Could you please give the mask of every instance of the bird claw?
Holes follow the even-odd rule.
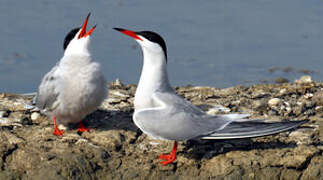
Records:
[[[174,144],[172,151],[168,154],[164,155],[160,155],[158,159],[161,160],[165,160],[160,162],[160,163],[164,165],[164,166],[169,164],[176,160],[177,144],[178,146],[177,141],[175,141]]]
[[[89,132],[87,131],[91,130],[91,128],[87,128],[84,126],[82,122],[81,121],[78,128],[78,132]]]
[[[169,160],[171,157],[171,155],[165,155],[167,154],[163,155],[165,154],[161,155],[160,155],[158,159],[161,160]]]
[[[176,153],[175,155],[171,153],[167,155],[160,155],[158,159],[161,160],[165,160],[160,162],[160,163],[164,165],[164,166],[169,164],[173,162],[174,160],[175,162],[176,157]]]
[[[60,136],[64,134],[64,131],[62,130],[56,129],[53,131],[53,135]]]
[[[85,128],[78,128],[78,132],[89,132],[87,131],[91,130],[91,128],[87,128],[83,127]]]

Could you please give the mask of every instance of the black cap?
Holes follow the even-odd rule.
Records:
[[[73,39],[80,29],[80,27],[78,27],[73,29],[66,35],[66,36],[64,40],[63,48],[64,50],[64,52],[72,39]]]
[[[158,44],[161,46],[165,54],[166,60],[166,64],[167,62],[167,49],[166,44],[163,38],[158,34],[154,32],[150,31],[142,31],[138,32],[134,32],[138,35],[140,35],[144,37],[150,41]]]

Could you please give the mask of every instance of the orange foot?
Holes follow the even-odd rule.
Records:
[[[164,165],[167,165],[171,163],[176,160],[177,143],[175,140],[174,145],[172,151],[170,154],[162,155],[160,155],[158,159],[161,160],[166,160],[164,161],[159,162]]]
[[[64,134],[64,131],[62,130],[57,129],[59,128],[55,128],[53,132],[53,135],[60,136]]]
[[[82,120],[79,124],[78,128],[78,132],[87,132],[92,128],[87,128],[83,125]]]
[[[56,117],[53,116],[52,118],[53,118],[54,125],[54,129],[53,134],[57,136],[60,136],[64,134],[64,131],[63,130],[59,130],[59,128],[57,126],[56,121]]]

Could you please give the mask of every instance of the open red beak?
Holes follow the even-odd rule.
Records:
[[[112,28],[120,32],[133,38],[139,40],[144,41],[134,32],[129,30],[118,28]]]
[[[96,27],[96,25],[94,26],[87,32],[86,31],[88,20],[91,14],[92,13],[89,13],[81,28],[80,35],[79,33],[78,39],[85,37],[86,37],[92,34],[92,33]]]

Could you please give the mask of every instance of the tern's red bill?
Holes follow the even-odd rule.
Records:
[[[139,40],[143,41],[136,33],[130,30],[123,29],[119,28],[112,28],[120,32],[133,38]]]
[[[78,39],[85,37],[86,37],[92,34],[92,33],[96,27],[96,25],[94,26],[87,32],[86,31],[88,21],[91,14],[92,13],[89,13],[81,28],[80,35],[79,33]]]

